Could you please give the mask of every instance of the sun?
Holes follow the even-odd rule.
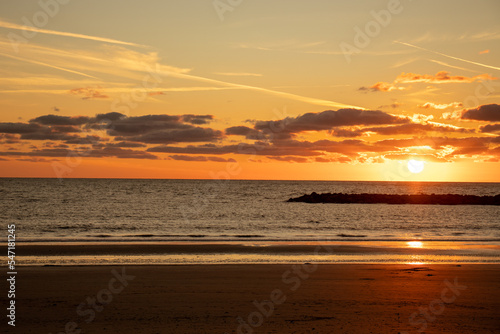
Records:
[[[415,248],[421,248],[423,247],[423,243],[420,241],[411,241],[407,242],[408,247]]]
[[[423,171],[424,169],[424,161],[416,160],[410,159],[412,160],[409,160],[407,165],[410,172],[417,174]]]

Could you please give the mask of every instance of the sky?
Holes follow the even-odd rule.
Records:
[[[389,0],[330,1],[267,0],[150,0],[146,2],[123,0],[0,1],[0,177],[254,179],[500,182],[500,3],[496,0],[463,1]]]

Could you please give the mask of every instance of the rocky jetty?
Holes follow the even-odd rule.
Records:
[[[416,194],[408,195],[386,194],[374,194],[366,193],[356,194],[328,193],[318,194],[314,192],[295,198],[290,198],[288,202],[323,203],[346,203],[369,204],[422,204],[445,205],[500,205],[500,194],[493,196],[459,195],[460,194]]]

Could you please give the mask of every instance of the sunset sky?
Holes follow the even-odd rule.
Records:
[[[0,1],[0,177],[230,178],[247,179],[482,181],[500,183],[500,2],[496,0],[460,1],[399,1],[195,0],[105,1],[85,0]],[[408,160],[423,161],[424,171],[415,174],[408,170]]]

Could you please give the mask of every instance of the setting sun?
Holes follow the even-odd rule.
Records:
[[[411,242],[407,242],[408,246],[412,248],[421,248],[423,247],[423,243],[420,241],[409,241]]]
[[[415,174],[417,174],[423,171],[425,166],[424,167],[425,163],[424,161],[414,160],[412,159],[408,161],[408,167],[409,171]]]

